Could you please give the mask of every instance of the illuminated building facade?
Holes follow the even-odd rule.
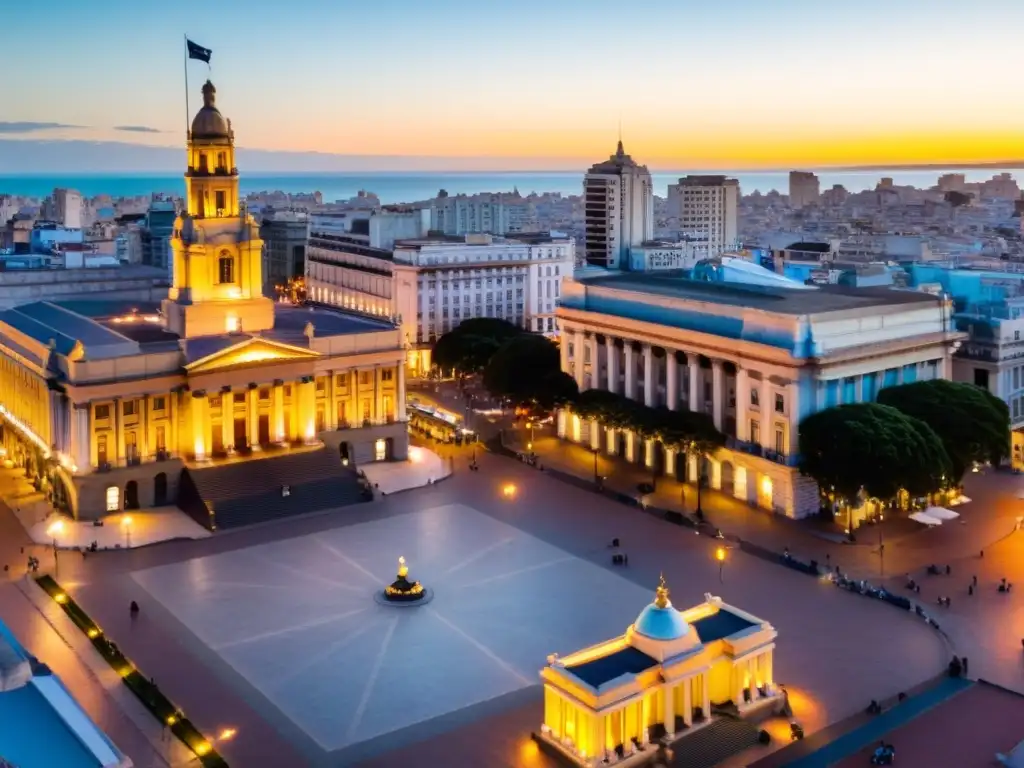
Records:
[[[935,378],[950,379],[952,349],[965,336],[952,328],[952,303],[915,291],[806,286],[788,281],[740,259],[726,259],[697,266],[707,281],[690,280],[674,275],[624,273],[577,276],[564,282],[557,315],[562,332],[562,370],[574,376],[580,389],[606,389],[649,406],[706,412],[727,438],[727,446],[698,464],[696,456],[683,457],[655,442],[559,411],[558,435],[688,482],[697,480],[753,506],[795,518],[816,514],[821,500],[815,483],[799,474],[798,431],[801,420],[812,413],[838,404],[873,401],[883,387]],[[728,268],[751,279],[764,278],[763,284],[715,282],[717,273]]]
[[[263,295],[262,245],[255,222],[240,205],[232,128],[215,106],[213,85],[203,87],[204,105],[195,118],[188,140],[187,209],[176,220],[172,237],[173,283],[161,306],[112,301],[37,301],[0,312],[0,427],[5,453],[51,491],[55,504],[78,517],[93,518],[116,510],[175,503],[181,471],[191,465],[256,454],[276,447],[326,444],[354,463],[407,458],[407,435],[404,402],[405,351],[399,327],[385,320],[275,302]]]
[[[672,607],[667,588],[662,580],[655,597],[623,635],[563,657],[552,655],[541,673],[544,689],[544,720],[539,737],[578,765],[595,766],[630,758],[640,747],[660,738],[671,740],[712,720],[712,707],[733,703],[741,716],[780,710],[785,700],[773,682],[773,655],[777,633],[773,626],[708,594],[704,603],[682,612]]]

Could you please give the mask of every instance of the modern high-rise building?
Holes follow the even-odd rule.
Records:
[[[653,192],[652,178],[646,166],[639,165],[626,153],[620,139],[615,153],[607,161],[593,165],[584,177],[585,259],[588,264],[611,269],[627,268],[629,261],[629,249],[652,239],[654,231]]]
[[[264,293],[272,297],[275,293],[275,286],[285,286],[290,279],[301,277],[305,274],[305,254],[309,228],[309,215],[305,210],[285,209],[270,209],[263,217],[260,228],[260,235],[263,241],[263,259]]]
[[[740,190],[738,181],[719,175],[691,175],[679,179],[678,184],[668,186],[669,213],[678,218],[682,237],[693,244],[696,251],[708,257],[716,257],[738,246],[738,209]]]
[[[487,233],[498,235],[521,232],[528,217],[528,206],[518,193],[504,194],[449,195],[443,189],[441,194],[431,202],[431,222],[430,229],[448,235]]]
[[[68,229],[81,229],[83,225],[82,217],[83,211],[83,200],[81,194],[75,190],[64,188],[55,188],[51,196],[43,202],[43,217],[53,221]]]
[[[161,268],[169,269],[171,262],[170,244],[174,229],[174,223],[177,216],[175,205],[172,201],[156,199],[149,206],[140,235],[141,253],[142,263],[146,265]]]
[[[818,178],[813,172],[797,171],[791,171],[789,175],[789,201],[792,208],[798,209],[817,204],[820,197],[820,183]]]

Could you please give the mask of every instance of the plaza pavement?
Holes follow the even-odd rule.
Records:
[[[258,526],[194,542],[174,542],[130,552],[103,553],[61,562],[61,581],[147,675],[151,676],[205,733],[215,733],[225,727],[237,728],[237,738],[219,747],[233,766],[340,765],[338,755],[313,755],[303,749],[295,727],[269,701],[210,651],[128,573],[190,561],[189,569],[204,569],[202,557],[290,539],[325,532],[345,537],[345,526],[460,503],[640,586],[637,605],[615,607],[634,617],[644,606],[663,571],[677,606],[685,609],[711,592],[774,623],[779,632],[775,665],[777,680],[789,685],[796,715],[810,732],[863,708],[869,700],[885,698],[933,676],[949,660],[943,639],[915,617],[737,551],[730,551],[721,584],[711,540],[559,481],[515,461],[480,453],[481,472],[470,473],[458,462],[455,476],[443,483],[369,504]],[[528,741],[528,732],[539,725],[542,714],[539,684],[500,701],[399,731],[378,745],[386,751],[364,763],[377,768],[413,764],[526,768],[550,764]],[[551,581],[548,588],[564,595],[564,615],[557,620],[572,622],[574,606],[586,596],[587,583]],[[629,568],[612,570],[607,544],[617,536],[630,556]],[[550,639],[550,653],[572,651],[557,645],[561,633],[541,626],[528,628]],[[127,605],[134,598],[143,608],[134,624],[129,618]],[[503,496],[501,488],[510,482],[518,488],[513,500]],[[545,659],[539,657],[522,675],[537,674]],[[396,691],[396,706],[401,706],[401,690]],[[423,663],[431,663],[428,648]]]

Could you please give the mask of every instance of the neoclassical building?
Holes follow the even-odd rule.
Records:
[[[188,138],[188,166],[185,174],[187,209],[176,219],[172,241],[173,279],[167,298],[158,306],[105,301],[37,301],[0,312],[0,423],[4,453],[50,489],[56,503],[77,517],[93,518],[117,510],[175,503],[181,471],[326,444],[348,465],[407,457],[403,363],[406,353],[399,329],[390,322],[318,308],[276,304],[263,295],[261,244],[257,226],[240,203],[232,127],[215,106],[215,88],[208,81],[203,88],[204,105],[194,118]]]
[[[728,446],[707,460],[700,472],[710,486],[760,508],[793,517],[811,515],[819,509],[817,486],[797,471],[799,421],[815,411],[838,404],[871,401],[886,386],[934,378],[949,379],[951,353],[964,335],[953,330],[950,302],[925,293],[887,289],[850,289],[805,286],[789,282],[772,285],[695,281],[674,273],[608,273],[582,273],[565,281],[557,314],[562,333],[562,369],[574,376],[581,390],[600,387],[651,406],[704,411],[712,416],[716,426],[728,436]],[[699,476],[695,457],[682,462],[671,450],[563,411],[558,416],[559,436],[691,482]],[[749,264],[735,264],[739,272],[757,271]]]
[[[544,689],[544,719],[539,737],[577,764],[591,767],[625,759],[658,737],[670,740],[713,719],[712,707],[733,705],[740,715],[768,714],[784,707],[784,700],[773,679],[773,656],[777,632],[771,624],[723,602],[720,597],[706,595],[705,602],[683,612],[673,607],[663,579],[653,600],[623,635],[565,656],[552,655],[541,673]]]

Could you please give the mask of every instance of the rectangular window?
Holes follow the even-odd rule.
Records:
[[[760,437],[759,422],[756,420],[752,420],[750,423],[750,443],[756,444],[760,444]]]
[[[215,194],[215,205],[218,215],[222,215],[225,211],[226,207],[226,196],[224,191],[218,190]]]
[[[136,400],[126,400],[123,404],[123,413],[126,417],[129,416],[134,416],[138,413]]]
[[[270,388],[261,388],[259,391],[259,400],[264,401],[268,401],[270,398]]]
[[[381,372],[381,380],[384,382],[389,382],[393,380],[393,375],[394,371],[391,369],[383,369]]]
[[[138,453],[137,440],[135,432],[128,432],[125,436],[125,454],[126,458],[129,463],[136,461],[139,458]]]
[[[366,421],[370,420],[371,416],[371,404],[369,400],[363,400],[362,409],[362,419]]]
[[[97,441],[97,462],[100,467],[108,462],[108,442],[106,434],[98,436]]]
[[[326,378],[317,378],[315,382],[316,393],[324,393],[326,390]]]
[[[394,418],[393,407],[393,398],[386,394],[382,399],[382,403],[384,418],[390,421]]]
[[[98,420],[104,420],[109,419],[109,405],[96,405],[95,408],[95,418]]]
[[[784,395],[777,393],[775,396],[775,412],[780,413],[785,413],[785,404]]]
[[[348,384],[348,373],[341,373],[336,375],[336,386],[343,389],[347,388]]]
[[[166,434],[165,427],[159,425],[156,429],[156,451],[162,451],[166,450]]]
[[[777,428],[775,432],[775,451],[780,454],[785,454],[785,433],[783,429]]]
[[[750,390],[750,405],[755,408],[759,408],[759,390],[755,388]]]
[[[165,410],[166,405],[164,397],[153,397],[153,411],[161,411]]]
[[[360,383],[362,385],[369,385],[371,382],[371,371],[362,371],[359,373]]]
[[[234,392],[233,395],[233,399],[235,403],[245,403],[247,396],[245,392]]]

